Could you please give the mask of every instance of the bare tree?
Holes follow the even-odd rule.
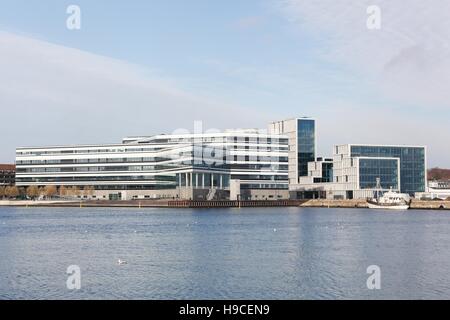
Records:
[[[6,188],[2,186],[0,186],[0,199],[4,197],[5,195],[5,193],[6,189],[5,191]]]
[[[81,193],[79,188],[75,186],[74,185],[71,189],[71,194],[75,197],[80,196]]]
[[[10,187],[8,186],[6,187],[4,187],[4,197],[9,198],[10,196],[10,189],[9,191]]]
[[[38,187],[36,186],[29,186],[26,190],[26,195],[33,199],[37,198],[40,194],[40,191]]]
[[[45,186],[44,191],[44,195],[47,197],[51,198],[55,196],[58,192],[56,187],[52,185],[47,185],[49,186]]]
[[[9,186],[11,187],[6,187],[5,191],[5,195],[10,198],[17,198],[19,195],[19,191],[17,187],[15,186]]]
[[[60,197],[64,197],[68,195],[68,191],[66,187],[64,186],[60,186],[59,189],[59,193]]]
[[[88,197],[92,197],[94,193],[94,189],[95,190],[93,186],[85,186],[83,190],[83,195]]]
[[[19,195],[20,197],[25,198],[26,196],[26,189],[25,187],[22,187],[18,188]]]
[[[88,186],[84,186],[82,191],[82,195],[84,196],[88,196],[89,192],[89,188]]]
[[[95,190],[94,186],[90,186],[89,189],[89,196],[93,197],[92,196],[94,195],[95,191]]]
[[[66,190],[66,194],[68,197],[72,197],[73,195],[73,191],[72,187],[67,187]]]

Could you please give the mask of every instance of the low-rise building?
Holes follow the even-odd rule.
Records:
[[[426,192],[422,192],[416,193],[416,198],[423,199],[438,199],[443,200],[450,199],[450,180],[447,180],[443,181],[428,181],[428,184]]]
[[[16,173],[15,165],[9,164],[0,164],[0,186],[10,186],[15,184],[15,171]]]

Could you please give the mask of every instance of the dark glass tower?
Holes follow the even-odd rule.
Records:
[[[316,141],[315,134],[315,120],[306,118],[298,118],[297,121],[297,164],[298,176],[308,176],[308,162],[315,161],[316,150],[315,141]]]
[[[400,162],[400,192],[405,193],[413,194],[416,192],[424,192],[426,183],[426,152],[425,147],[390,146],[354,145],[351,145],[350,153],[351,157],[362,157],[385,158],[397,158]],[[396,174],[391,171],[395,169],[395,165],[392,163],[388,166],[392,168],[384,171],[386,184],[395,184],[392,177]],[[375,167],[367,162],[367,169]],[[373,173],[373,169],[368,171],[366,172]],[[375,168],[380,168],[380,165],[376,165]],[[383,166],[386,166],[387,162],[384,162]],[[376,175],[381,173],[376,173],[372,178]]]

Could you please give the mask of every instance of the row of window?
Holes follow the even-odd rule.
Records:
[[[155,145],[150,148],[138,147],[125,147],[123,148],[119,147],[92,149],[64,149],[60,150],[56,149],[50,149],[43,151],[24,150],[24,151],[19,150],[15,153],[21,156],[30,155],[34,155],[38,156],[43,155],[58,155],[73,154],[118,153],[149,152],[158,151],[172,147],[177,144],[181,145],[186,144],[196,143],[197,140],[199,144],[218,143],[243,143],[247,144],[251,143],[256,144],[271,144],[288,145],[288,139],[284,138],[274,138],[252,137],[227,137],[226,139],[223,137],[211,137],[209,138],[190,138],[170,139],[154,140],[150,143],[155,144],[161,143],[164,144],[168,144],[167,146],[161,145]],[[264,146],[259,148],[265,148]]]
[[[170,158],[155,157],[153,158],[117,158],[95,159],[73,159],[51,160],[19,160],[15,163],[19,166],[22,165],[36,165],[59,164],[79,164],[116,163],[153,163],[173,161],[178,159]],[[189,155],[184,155],[179,158],[186,157],[187,159],[182,161],[185,164],[192,164],[198,162],[204,162],[208,164],[211,163],[211,164],[230,161],[244,161],[248,162],[252,161],[259,162],[288,162],[288,157],[260,156],[245,156],[237,155],[220,158],[215,159],[213,154],[211,158],[207,159],[198,157],[199,158],[194,158]]]
[[[171,164],[173,165],[166,165],[144,166],[122,166],[92,167],[65,167],[57,168],[49,167],[41,168],[43,167],[35,168],[18,168],[17,171],[19,173],[55,173],[62,172],[60,173],[77,172],[101,172],[132,171],[144,171],[167,170],[172,169],[179,168],[179,165]]]
[[[16,178],[16,182],[19,183],[36,182],[34,183],[47,182],[58,182],[81,181],[92,182],[115,181],[141,181],[145,182],[154,181],[164,182],[171,181],[175,182],[175,175],[170,176],[106,176],[84,177],[41,177],[37,178],[23,177]]]

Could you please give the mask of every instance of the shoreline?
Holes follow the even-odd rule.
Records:
[[[98,200],[83,200],[79,201],[67,200],[43,200],[39,201],[27,200],[0,200],[0,207],[57,207],[61,208],[68,207],[93,208],[93,207],[106,208],[110,207],[125,208],[240,208],[251,207],[255,208],[272,207],[294,207],[317,208],[368,208],[366,200],[335,200],[315,199],[313,200],[261,200],[229,201],[225,200],[221,201],[208,201],[204,200],[200,201],[186,200],[140,200],[120,201]],[[450,201],[442,200],[418,200],[412,199],[410,210],[450,210]]]

